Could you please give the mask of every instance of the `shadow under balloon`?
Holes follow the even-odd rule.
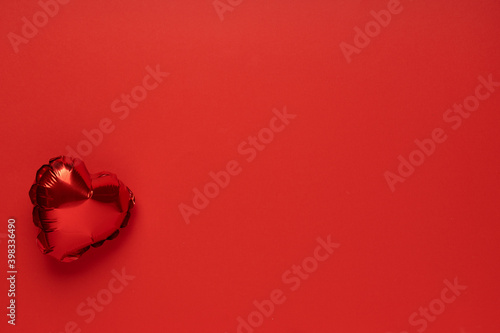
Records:
[[[125,247],[130,245],[130,241],[133,237],[137,237],[135,230],[137,228],[136,224],[140,219],[140,210],[138,205],[136,204],[130,213],[129,221],[127,226],[121,229],[117,237],[112,240],[107,240],[100,246],[95,248],[91,246],[79,259],[71,262],[60,262],[53,258],[47,255],[43,256],[49,272],[56,278],[62,278],[66,279],[75,276],[81,277],[81,273],[87,273],[102,268],[103,265],[107,265],[110,270],[115,268],[115,262],[108,264],[109,260],[114,257],[113,255]]]

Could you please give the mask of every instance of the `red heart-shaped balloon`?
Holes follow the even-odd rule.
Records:
[[[35,181],[30,190],[30,199],[35,206],[33,210],[33,222],[40,230],[37,239],[37,244],[42,252],[50,255],[63,262],[69,262],[77,259],[92,246],[97,248],[106,240],[110,240],[116,237],[120,229],[127,225],[131,209],[135,203],[134,195],[114,174],[107,172],[90,174],[81,159],[65,156],[60,156],[50,160],[48,165],[43,165],[37,172]]]

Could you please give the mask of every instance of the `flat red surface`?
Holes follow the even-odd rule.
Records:
[[[483,100],[474,105],[479,76],[500,83],[499,1],[403,1],[387,26],[371,31],[370,44],[353,53],[348,64],[340,43],[354,44],[356,26],[361,28],[374,19],[370,12],[387,9],[389,1],[296,1],[232,0],[222,22],[211,0],[69,1],[14,52],[11,32],[22,37],[23,17],[31,21],[41,7],[36,1],[7,0],[0,3],[1,186],[0,275],[7,277],[7,219],[16,219],[16,326],[7,324],[8,283],[0,282],[1,332],[171,332],[238,333],[238,318],[254,323],[239,332],[313,333],[402,332],[499,333],[499,304],[500,135],[500,87],[478,88]],[[89,149],[84,132],[98,128],[102,120],[111,128],[83,159],[91,172],[112,171],[134,192],[137,201],[129,226],[115,239],[68,265],[41,254],[36,245],[28,192],[38,168],[52,157],[67,153],[67,147]],[[227,186],[186,223],[178,205],[193,206],[194,189],[201,189],[232,160],[240,167]],[[446,139],[391,191],[384,173],[398,173],[399,155],[406,160],[418,147],[414,140],[430,139],[436,127]],[[148,82],[147,97],[132,108],[114,101],[143,83],[148,66],[170,74]],[[272,293],[280,302],[268,317],[258,313],[254,302],[269,299]],[[476,112],[446,114],[448,109],[466,100]],[[318,248],[317,238],[328,239],[340,245],[330,254]],[[282,127],[273,117],[284,110],[297,116]],[[121,284],[113,277],[124,269],[130,279]],[[252,135],[270,143],[251,149]],[[464,290],[449,290],[455,279]],[[87,302],[98,295],[95,311]],[[270,122],[283,131],[269,133]],[[306,265],[294,274],[293,265]],[[413,153],[414,162],[425,155]]]

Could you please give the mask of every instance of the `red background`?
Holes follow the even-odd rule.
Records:
[[[236,318],[254,311],[252,301],[265,299],[273,289],[281,288],[288,299],[255,332],[303,333],[418,332],[408,324],[408,316],[440,295],[444,279],[457,280],[468,287],[425,332],[479,333],[499,331],[498,240],[500,167],[498,126],[500,119],[500,92],[494,92],[456,132],[441,120],[445,110],[474,92],[479,74],[500,80],[498,42],[500,5],[499,1],[402,1],[403,9],[348,65],[338,44],[353,43],[355,25],[361,27],[371,20],[370,11],[385,9],[388,1],[281,1],[247,0],[219,18],[210,0],[71,1],[15,54],[6,34],[21,34],[23,15],[30,19],[40,8],[36,1],[11,0],[0,3],[1,139],[1,232],[6,233],[8,217],[17,220],[17,326],[6,324],[7,282],[1,283],[2,332],[63,332],[67,322],[75,321],[83,332],[236,332]],[[112,170],[133,190],[137,199],[130,225],[114,240],[86,253],[80,260],[66,265],[41,254],[36,246],[28,191],[38,168],[52,157],[63,154],[67,145],[74,147],[84,138],[81,130],[94,128],[107,116],[117,128],[84,159],[89,171]],[[443,128],[449,138],[392,194],[383,176],[386,169],[396,173],[399,154],[406,156],[416,148],[413,140],[428,138],[435,127]],[[177,205],[191,203],[194,187],[201,188],[210,180],[209,172],[222,170],[232,158],[241,162],[242,173],[232,178],[229,186],[186,225]],[[317,238],[329,236],[342,245],[293,293],[282,281],[281,274],[313,253]],[[122,121],[110,108],[112,101],[142,82],[147,66],[157,66],[171,75]],[[250,164],[236,151],[240,143],[269,124],[273,108],[298,115]],[[108,286],[113,268],[137,277],[88,325],[75,311],[78,305]],[[2,269],[6,275],[6,241],[0,237]]]

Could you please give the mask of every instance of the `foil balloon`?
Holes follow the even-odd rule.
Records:
[[[35,226],[40,229],[37,239],[37,244],[41,251],[63,262],[69,262],[77,259],[92,246],[97,247],[102,245],[104,241],[114,239],[119,233],[119,229],[127,225],[131,209],[135,203],[134,195],[114,174],[107,172],[101,172],[94,174],[90,174],[81,159],[64,156],[60,156],[50,160],[48,165],[43,165],[38,171],[29,193],[33,206],[33,219]]]

